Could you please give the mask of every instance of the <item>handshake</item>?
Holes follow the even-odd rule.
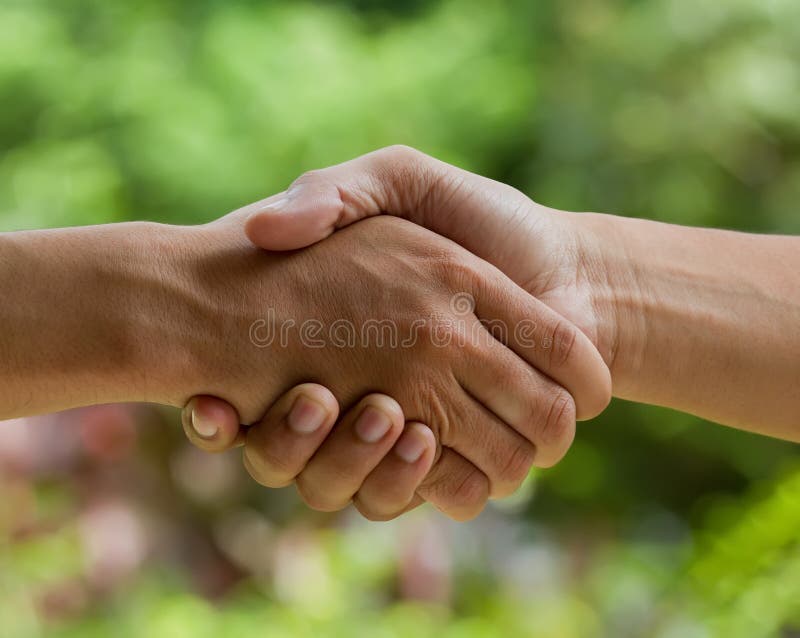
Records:
[[[139,222],[82,228],[0,234],[0,290],[7,304],[0,320],[0,419],[104,402],[149,401],[184,407],[184,431],[197,446],[213,452],[243,445],[245,467],[258,482],[274,488],[295,483],[305,501],[314,508],[334,511],[352,502],[369,519],[389,520],[427,500],[455,520],[473,518],[490,498],[512,494],[533,466],[550,467],[565,454],[575,436],[575,421],[598,415],[614,396],[681,409],[738,428],[799,440],[800,388],[800,246],[796,237],[763,236],[681,227],[609,215],[564,212],[543,207],[509,186],[464,171],[405,147],[392,147],[300,177],[286,191],[200,227],[181,227]]]
[[[514,189],[457,169],[407,148],[388,148],[339,166],[303,175],[285,192],[237,211],[199,231],[214,248],[195,279],[211,283],[195,300],[213,327],[229,337],[239,353],[235,365],[210,360],[204,378],[217,380],[186,406],[183,420],[186,433],[199,448],[216,451],[243,444],[245,467],[256,481],[272,488],[294,483],[309,506],[328,511],[340,509],[352,502],[369,519],[389,519],[427,500],[457,520],[475,516],[489,499],[514,492],[534,465],[546,467],[558,462],[573,441],[576,420],[595,417],[611,399],[610,373],[596,342],[610,361],[612,336],[604,335],[585,280],[578,235],[565,217],[539,207]],[[279,398],[278,391],[299,380],[315,380],[322,384],[303,383]],[[259,252],[242,243],[245,235],[256,246],[277,252]]]

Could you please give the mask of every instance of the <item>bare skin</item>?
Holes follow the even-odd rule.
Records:
[[[142,223],[0,235],[0,287],[7,305],[1,319],[0,416],[7,418],[97,403],[141,400],[183,406],[193,394],[195,418],[202,414],[203,394],[224,398],[238,409],[216,412],[246,423],[262,422],[245,435],[245,465],[268,484],[281,484],[295,478],[278,466],[288,459],[251,453],[280,443],[274,424],[306,432],[308,445],[323,437],[330,454],[318,453],[304,468],[306,480],[299,480],[305,499],[319,509],[341,509],[363,486],[365,475],[372,476],[373,492],[391,489],[392,463],[405,462],[409,479],[394,491],[391,514],[414,505],[415,492],[459,520],[476,515],[488,496],[513,492],[533,462],[555,464],[572,442],[576,415],[592,416],[604,408],[610,396],[610,377],[601,357],[585,335],[494,268],[452,242],[403,220],[385,218],[358,225],[326,242],[295,253],[269,254],[254,248],[244,236],[241,210],[205,226],[189,228]],[[376,340],[353,347],[310,347],[299,329],[288,330],[285,343],[255,344],[253,326],[266,318],[262,328],[316,321],[327,327],[343,319],[358,327],[372,320],[392,320],[403,338],[416,331],[416,339],[403,348],[383,347]],[[533,343],[512,333],[498,341],[480,320],[500,320],[511,326],[534,319]],[[286,388],[309,379],[322,381],[349,410],[328,437],[339,407],[317,387],[286,397]],[[441,324],[482,338],[442,343],[436,339]],[[456,313],[451,300],[467,293],[475,307]],[[318,428],[300,423],[316,411]]]
[[[540,206],[514,188],[456,168],[407,147],[389,147],[343,164],[302,175],[287,191],[245,208],[247,234],[254,244],[273,251],[306,247],[357,221],[383,213],[403,217],[449,238],[498,267],[525,290],[580,327],[599,350],[612,373],[613,395],[630,400],[671,407],[733,427],[800,442],[800,238],[752,235],[719,230],[690,228],[601,214],[569,213]],[[220,420],[220,431],[236,432],[236,421]]]

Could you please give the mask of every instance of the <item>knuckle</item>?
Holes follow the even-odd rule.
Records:
[[[324,169],[312,169],[302,173],[302,174],[293,181],[289,188],[289,190],[295,187],[306,184],[311,183],[319,179],[322,175]]]
[[[566,320],[560,319],[554,325],[547,338],[547,344],[549,347],[549,365],[550,369],[557,369],[563,367],[569,362],[575,347],[578,337],[577,327],[573,324]]]
[[[429,368],[420,370],[419,374],[420,384],[413,384],[408,388],[407,401],[407,406],[416,406],[416,409],[409,409],[405,415],[407,421],[419,421],[426,424],[433,434],[437,447],[436,458],[438,459],[442,451],[441,447],[448,444],[453,433],[453,425],[456,421],[452,401],[448,401],[447,397],[452,396],[453,389],[452,380],[445,375],[432,373]],[[423,350],[422,361],[438,361],[444,356],[442,352],[431,350]]]
[[[470,329],[472,322],[458,317],[444,316],[432,316],[427,322],[426,327],[420,331],[421,345],[419,350],[420,360],[427,361],[432,366],[436,366],[437,370],[431,375],[433,384],[441,388],[446,392],[444,396],[453,398],[453,392],[447,383],[450,379],[447,375],[456,367],[459,361],[466,357],[478,356],[474,351],[478,349],[472,342],[472,335]],[[455,406],[442,406],[441,410],[434,412],[432,416],[440,416],[446,425],[457,421],[456,417],[461,411]]]
[[[419,161],[423,154],[416,149],[410,146],[402,144],[395,144],[383,148],[380,152],[392,161],[395,162],[399,162],[404,164]]]
[[[554,458],[549,455],[542,459],[539,465],[548,466],[555,464],[564,454],[573,440],[575,433],[575,405],[571,395],[565,391],[560,390],[552,401],[545,418],[542,423],[538,438],[540,445],[555,453]]]
[[[323,490],[318,489],[310,480],[309,482],[302,474],[296,478],[295,483],[298,492],[303,501],[312,509],[323,512],[334,512],[344,508],[349,501],[343,502],[332,497],[332,495]]]
[[[489,497],[489,483],[487,477],[477,468],[471,465],[467,467],[460,463],[446,470],[442,465],[441,459],[432,469],[417,491],[422,498],[432,503],[441,511],[454,520],[461,521],[469,520],[480,513]]]
[[[385,194],[388,206],[400,209],[419,208],[419,204],[429,189],[425,168],[427,157],[421,152],[411,147],[399,144],[386,147],[377,151],[374,157],[373,172],[379,183],[386,186]]]
[[[501,482],[498,488],[497,492],[493,492],[493,496],[506,496],[516,491],[528,475],[533,464],[536,449],[529,441],[520,441],[507,458],[501,470],[500,475]]]
[[[456,287],[463,281],[470,281],[470,274],[463,258],[454,247],[447,244],[437,242],[425,248],[423,266],[432,276],[434,281],[439,281],[449,283],[451,287]]]
[[[442,251],[439,257],[437,265],[441,271],[441,275],[444,281],[448,281],[457,288],[459,292],[474,292],[482,281],[482,275],[476,268],[474,264],[467,260],[454,247],[446,246]]]
[[[488,498],[489,493],[488,480],[484,474],[477,468],[473,468],[466,473],[464,477],[457,481],[449,494],[449,501],[452,506],[460,511],[473,512],[475,516],[482,508]]]

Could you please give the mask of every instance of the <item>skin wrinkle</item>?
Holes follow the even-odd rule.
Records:
[[[334,278],[326,285],[310,282],[311,290],[319,290],[319,296],[313,295],[309,289],[303,296],[319,308],[353,307],[353,301],[342,297],[341,290],[345,281],[359,281],[359,297],[363,290],[385,291],[384,278],[388,275],[376,265],[376,254],[382,255],[377,261],[381,263],[390,255],[397,255],[391,263],[392,272],[406,272],[403,277],[393,279],[404,282],[402,290],[413,289],[415,293],[392,299],[392,309],[404,312],[396,319],[411,321],[418,313],[408,310],[416,308],[422,299],[423,307],[436,298],[442,312],[450,314],[450,299],[454,292],[473,289],[476,280],[483,276],[474,269],[471,255],[468,266],[461,266],[461,257],[455,257],[462,250],[447,240],[437,240],[434,249],[426,248],[416,240],[410,241],[407,232],[416,227],[402,221],[386,217],[371,222],[392,231],[384,233],[389,242],[383,245],[378,237],[372,238],[381,248],[377,248],[378,254],[366,249],[364,243],[358,251],[341,247],[352,244],[351,231],[338,234],[326,244],[282,258],[279,262],[298,268],[302,278],[309,277],[308,272],[327,273]],[[429,425],[436,436],[445,446],[451,438],[449,428],[458,426],[448,405],[459,400],[453,397],[442,379],[436,382],[436,377],[421,383],[416,393],[404,398],[389,380],[399,375],[422,380],[429,375],[425,370],[438,360],[447,367],[447,361],[460,359],[462,353],[455,349],[433,349],[428,346],[419,352],[420,362],[427,362],[425,367],[412,367],[416,372],[401,373],[402,367],[394,371],[391,377],[371,372],[375,367],[381,368],[381,362],[396,353],[375,353],[378,359],[366,359],[360,355],[348,363],[349,368],[336,365],[342,377],[369,379],[369,386],[359,388],[392,393],[398,398],[408,417],[419,420]],[[275,367],[291,375],[293,370],[311,369],[312,363],[319,368],[320,360],[338,354],[316,351],[291,362],[288,368],[278,360]],[[355,386],[350,381],[347,387],[338,381],[328,384],[344,404],[348,404],[353,396]],[[240,271],[229,263],[225,277],[237,279],[252,269],[250,265]],[[337,255],[337,259],[346,254],[348,268],[343,270],[341,260],[332,270],[327,255]],[[277,273],[271,276],[279,278],[285,286],[295,275],[286,276]],[[426,414],[414,406],[432,406],[433,414]],[[417,292],[420,288],[429,290],[425,295],[435,295],[428,300]],[[222,261],[229,261],[236,258],[225,251]],[[220,285],[215,276],[211,277],[208,285]],[[380,294],[369,298],[372,304],[382,298]],[[448,379],[453,377],[453,369],[446,367]],[[432,285],[440,277],[446,278],[439,283]],[[372,311],[369,316],[381,318]],[[510,281],[505,284],[517,289]],[[274,400],[274,396],[268,395],[267,400]],[[416,238],[418,231],[410,233]],[[368,222],[364,229],[372,227]],[[434,255],[432,261],[426,255]],[[230,381],[236,383],[235,375]]]
[[[494,265],[580,329],[583,339],[588,335],[610,367],[616,396],[672,407],[734,425],[791,439],[798,437],[796,419],[800,397],[796,363],[800,358],[797,324],[800,319],[798,238],[779,238],[682,227],[592,213],[569,213],[542,207],[510,187],[453,167],[406,147],[390,147],[323,171],[317,177],[340,183],[381,200],[381,211],[401,216],[443,234]],[[564,394],[544,406],[543,444],[555,437],[539,458],[549,463],[570,444],[574,432],[572,406]],[[462,502],[461,516],[474,513],[483,484],[472,481],[473,471],[439,490]],[[596,408],[601,410],[610,393],[609,377],[597,381]],[[368,207],[359,211],[354,201],[343,224],[375,213]],[[459,464],[445,451],[441,458],[450,469]],[[423,496],[434,494],[441,484],[436,480],[431,491],[418,490]],[[282,242],[291,234],[290,224],[284,222]],[[485,304],[479,297],[477,312],[481,317]],[[306,232],[303,242],[318,240]],[[464,279],[466,268],[454,273]]]
[[[613,373],[616,368],[617,357],[620,347],[620,336],[618,327],[622,322],[618,314],[621,310],[617,298],[613,292],[612,269],[606,268],[593,241],[594,237],[587,239],[580,226],[575,227],[572,234],[576,239],[575,255],[576,259],[575,280],[584,282],[589,291],[589,304],[596,328],[591,329],[590,337],[597,346],[612,373],[612,378],[620,376]],[[591,221],[591,213],[577,213],[579,221]],[[619,382],[615,381],[615,389]]]
[[[434,477],[429,476],[422,485],[418,488],[417,492],[424,500],[433,501],[437,496],[442,500],[446,500],[445,495],[449,492],[457,493],[459,485],[457,483],[453,483],[454,477],[452,473],[452,468],[454,461],[458,467],[460,465],[468,466],[469,471],[462,474],[463,480],[467,480],[476,472],[483,473],[465,460],[454,450],[446,446],[441,446],[441,452],[435,463],[434,467],[445,463],[448,467],[438,475]]]
[[[432,430],[436,443],[436,448],[434,458],[434,464],[438,463],[442,453],[443,442],[450,439],[450,420],[448,416],[449,412],[446,407],[440,392],[437,388],[425,387],[425,394],[419,404],[426,406],[426,409],[420,412],[410,412],[404,408],[407,420],[424,422]],[[451,370],[449,381],[457,383],[456,374]]]
[[[508,496],[512,494],[517,490],[528,475],[532,466],[534,465],[536,458],[537,447],[533,444],[526,440],[521,438],[519,445],[506,459],[504,464],[501,468],[500,475],[513,477],[512,483],[504,490],[500,493],[492,496],[496,498]]]
[[[475,190],[467,188],[466,173],[459,173],[457,178],[440,169],[443,165],[434,161],[421,160],[415,163],[416,158],[424,157],[405,147],[375,154],[376,164],[356,181],[343,180],[344,186],[338,185],[336,196],[340,203],[332,212],[337,216],[339,224],[348,222],[346,218],[360,213],[352,207],[361,204],[364,208],[361,214],[372,215],[376,206],[381,213],[385,209],[392,213],[416,217],[433,215],[432,209],[436,206],[436,223],[447,223],[450,214],[456,214],[456,208],[452,203],[468,200],[469,206],[476,207],[482,205]],[[449,257],[443,250],[442,268],[438,276],[454,276],[460,281],[456,287],[462,290],[469,290],[471,286],[467,281],[476,278],[476,270],[448,263]],[[343,167],[339,166],[311,174],[307,178],[319,180],[320,184],[327,184],[327,188],[338,179]],[[518,208],[510,218],[515,226],[523,227],[521,194],[516,191]],[[398,167],[392,165],[391,153],[403,154],[409,161]],[[362,195],[365,189],[374,188],[372,204]],[[341,215],[342,199],[347,210],[347,216]],[[415,202],[417,210],[409,212],[408,207]],[[423,179],[415,181],[419,173],[423,173]],[[494,200],[490,197],[488,203],[491,207]],[[505,464],[508,468],[508,460],[501,459]],[[518,451],[510,451],[513,457]]]
[[[469,190],[465,188],[464,180],[456,176],[448,177],[446,173],[436,172],[433,178],[428,177],[424,182],[428,185],[417,207],[409,210],[420,211],[424,217],[432,218],[434,209],[437,217],[447,223],[453,216],[456,208],[451,204],[460,197],[470,198]]]
[[[433,164],[426,156],[422,156],[409,147],[400,145],[378,152],[379,160],[376,164],[376,175],[380,184],[393,184],[392,188],[384,189],[384,199],[394,214],[406,217],[414,211],[422,211],[431,210],[429,199],[442,174],[434,169]],[[392,160],[397,155],[405,156],[409,160],[398,164]]]
[[[535,450],[535,446],[521,435],[515,431],[514,427],[495,415],[488,412],[478,399],[464,385],[460,384],[465,394],[473,400],[488,421],[497,421],[499,426],[507,428],[516,435],[516,446],[512,454],[500,461],[498,476],[504,478],[500,481],[489,481],[492,488],[499,487],[501,492],[507,495],[515,490],[519,485],[520,479],[515,475],[509,477],[509,468],[516,467],[514,464],[519,460],[516,455],[527,449],[526,445]],[[455,441],[449,446],[466,459],[470,460],[470,450],[462,448]],[[533,462],[533,452],[531,452],[527,468],[529,470]],[[509,480],[514,485],[509,489],[507,484]],[[491,437],[486,444],[491,446]],[[496,494],[497,490],[493,488],[492,493]],[[495,454],[496,457],[501,455]]]
[[[455,486],[453,490],[453,496],[457,503],[466,501],[468,507],[475,502],[483,503],[486,500],[482,489],[480,493],[473,494],[474,489],[469,491],[464,490],[467,487],[478,486],[479,484],[488,483],[488,478],[477,468],[473,466],[468,473],[465,474]]]

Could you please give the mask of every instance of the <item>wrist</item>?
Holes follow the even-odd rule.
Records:
[[[587,284],[608,352],[615,396],[689,412],[717,422],[795,440],[800,437],[797,432],[797,362],[800,355],[800,341],[796,338],[800,306],[798,295],[798,240],[791,237],[750,235],[731,231],[688,227],[606,215],[582,214],[574,216],[579,238],[579,283]]]
[[[8,417],[47,412],[98,403],[137,401],[153,401],[177,404],[181,391],[182,370],[191,369],[191,352],[175,329],[174,316],[183,317],[171,294],[181,277],[179,242],[175,242],[177,228],[139,222],[87,227],[3,234],[0,246],[0,289],[8,307],[2,317],[0,373],[0,416]]]
[[[167,323],[158,330],[155,350],[169,352],[175,364],[153,381],[154,392],[160,392],[160,402],[182,406],[194,395],[210,395],[224,399],[236,407],[242,422],[249,423],[259,419],[284,386],[286,377],[292,377],[295,361],[286,353],[280,338],[267,346],[253,341],[252,329],[256,322],[272,320],[271,310],[285,310],[286,300],[281,301],[279,278],[273,270],[274,257],[252,245],[245,236],[240,221],[231,215],[206,225],[190,227],[169,227],[167,240],[168,264],[165,269]]]
[[[96,391],[92,402],[148,402],[182,406],[191,395],[200,356],[200,345],[196,339],[191,300],[190,266],[194,257],[191,228],[147,222],[130,222],[77,230],[86,248],[78,261],[80,274],[75,287],[85,299],[78,316],[88,324],[87,341],[82,359],[93,376],[89,388]]]
[[[577,229],[578,245],[578,277],[587,287],[596,322],[597,345],[611,371],[614,395],[618,397],[632,398],[638,395],[648,331],[648,300],[650,296],[641,270],[636,236],[638,223],[649,223],[613,215],[590,213],[569,213]]]
[[[245,238],[240,225],[220,221],[202,226],[141,225],[133,242],[136,255],[134,272],[126,276],[129,296],[133,297],[141,312],[133,317],[126,328],[132,342],[137,344],[137,355],[132,362],[129,377],[142,379],[143,397],[137,399],[181,407],[194,395],[213,395],[224,399],[247,411],[236,399],[248,394],[250,384],[266,384],[266,371],[258,379],[247,373],[255,359],[268,355],[249,343],[249,326],[257,317],[250,316],[248,299],[272,300],[272,280],[264,270],[256,271],[255,259],[262,257],[261,251],[253,248]]]
[[[207,348],[199,334],[205,333],[194,304],[198,291],[193,276],[193,266],[203,245],[196,241],[196,228],[145,222],[116,225],[118,231],[126,237],[115,249],[122,258],[122,272],[110,274],[109,286],[118,278],[119,306],[130,309],[119,318],[119,331],[130,345],[130,354],[124,374],[124,385],[135,392],[123,400],[152,402],[182,407],[196,391],[206,358],[202,351]]]

